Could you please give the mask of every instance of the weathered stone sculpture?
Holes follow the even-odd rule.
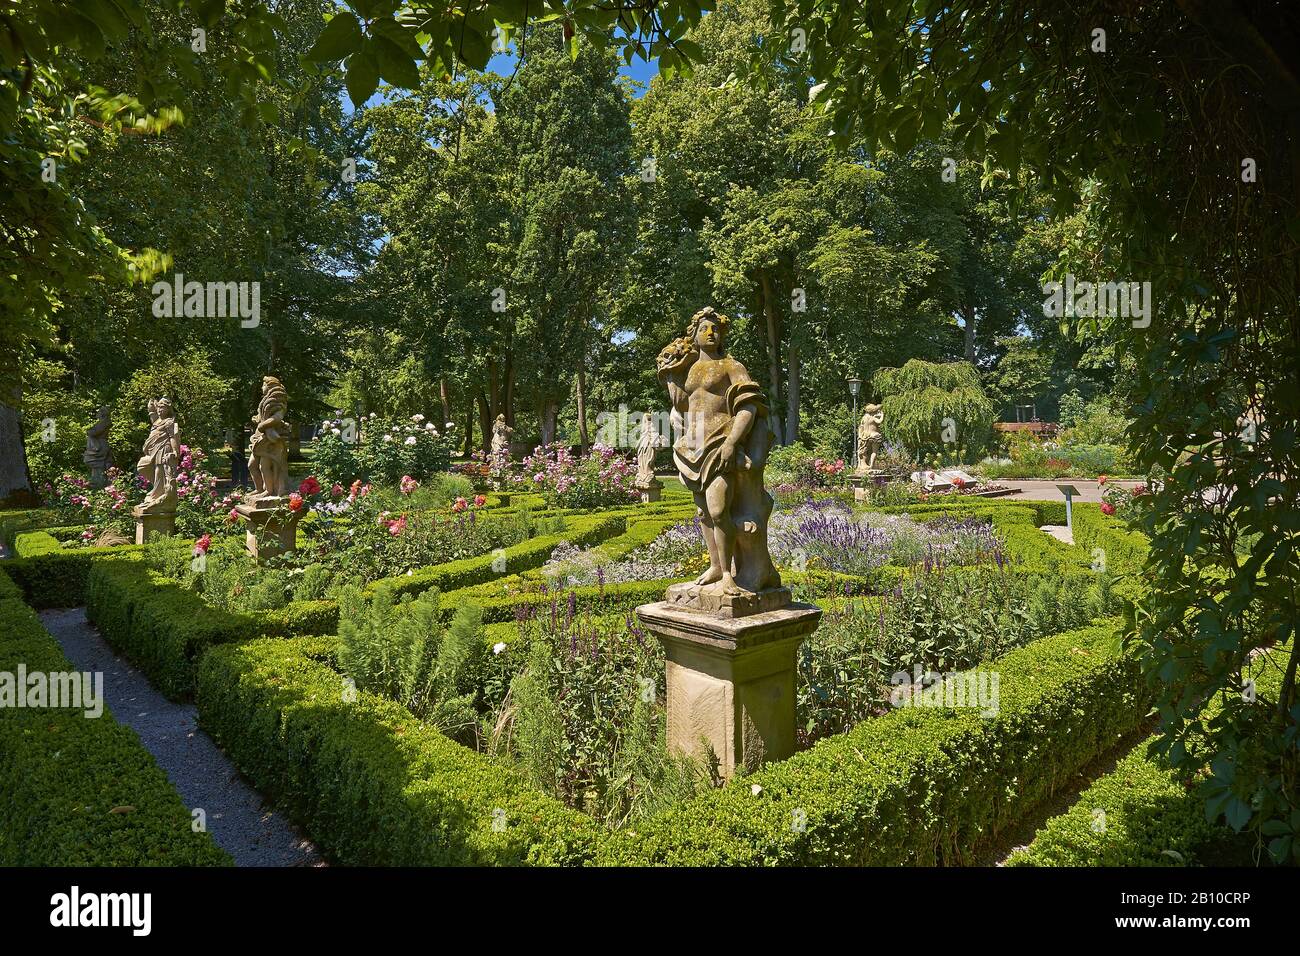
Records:
[[[695,582],[705,600],[701,606],[711,610],[736,603],[727,599],[752,597],[781,589],[780,577],[771,560],[767,545],[767,523],[774,502],[763,486],[763,471],[772,442],[765,397],[744,366],[725,352],[725,339],[730,321],[709,307],[694,315],[686,336],[664,350],[659,359],[659,379],[666,385],[675,411],[683,418],[683,434],[674,447],[674,460],[683,484],[693,493],[701,518],[711,565]],[[787,590],[781,603],[789,602]]]
[[[665,645],[669,747],[699,754],[707,746],[725,776],[791,755],[795,745],[795,659],[799,643],[817,627],[822,612],[814,606],[793,603],[768,552],[767,525],[774,502],[763,486],[763,472],[772,440],[765,397],[744,366],[725,352],[729,319],[706,307],[693,317],[686,336],[668,345],[658,356],[658,376],[666,386],[683,431],[673,450],[681,481],[694,494],[711,565],[695,582],[669,586],[665,601],[638,607],[638,617]]]
[[[257,413],[253,418],[254,428],[248,452],[248,467],[254,490],[235,509],[247,522],[246,547],[251,554],[261,560],[295,550],[297,526],[301,515],[301,501],[285,500],[290,494],[288,471],[289,438],[292,427],[285,421],[288,410],[287,392],[278,378],[268,376],[263,379],[262,394]]]
[[[253,419],[254,429],[248,453],[250,477],[255,489],[249,498],[279,499],[289,493],[288,466],[289,426],[285,419],[288,409],[287,392],[278,378],[268,376],[263,379],[262,396],[257,413]]]
[[[662,483],[654,476],[654,462],[657,450],[665,445],[665,439],[659,435],[654,425],[653,416],[649,413],[645,413],[642,418],[637,453],[638,469],[634,484],[640,491],[643,502],[659,501],[661,495]]]
[[[150,489],[142,503],[133,509],[133,515],[136,519],[136,543],[142,544],[154,534],[169,535],[174,533],[177,502],[176,476],[180,456],[177,425],[175,421],[173,404],[168,397],[149,401],[148,409],[151,425],[135,470],[150,482]]]
[[[502,454],[509,459],[510,440],[515,430],[506,423],[504,414],[499,414],[492,427],[491,452],[494,457]]]
[[[880,404],[868,404],[865,408],[857,429],[858,449],[858,461],[856,473],[862,477],[876,472],[875,461],[883,442],[883,437],[880,426],[885,418]]]
[[[90,481],[92,488],[103,488],[106,482],[105,473],[112,464],[111,451],[108,442],[108,436],[111,426],[109,410],[105,405],[98,409],[97,421],[86,431],[86,447],[83,457],[91,472]]]

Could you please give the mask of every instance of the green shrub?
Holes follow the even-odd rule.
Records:
[[[208,606],[200,596],[148,569],[141,560],[115,560],[92,563],[84,592],[87,616],[108,642],[136,665],[160,691],[172,700],[188,700],[193,692],[196,666],[204,651],[212,645],[240,640],[260,633],[256,619],[245,615],[237,615]]]
[[[1050,637],[1004,655],[986,669],[1000,674],[1000,707],[996,717],[983,718],[974,710],[903,708],[822,741],[809,750],[679,806],[627,832],[616,833],[601,850],[598,863],[646,865],[924,865],[964,863],[1051,794],[1083,766],[1136,727],[1146,709],[1135,662],[1115,649],[1116,620]]]
[[[115,721],[108,707],[99,718],[87,718],[79,710],[0,708],[0,848],[0,866],[202,866],[230,864],[229,856],[215,846],[209,834],[192,832],[190,812],[133,732]],[[66,672],[74,669],[32,611],[19,598],[18,589],[0,573],[0,671],[13,673],[21,662],[30,671]]]
[[[591,819],[534,790],[520,773],[445,737],[394,702],[361,690],[345,697],[342,677],[321,660],[329,646],[318,639],[270,639],[211,648],[199,668],[197,699],[201,725],[219,742],[250,781],[303,827],[331,860],[344,865],[576,865],[591,860],[600,830]]]

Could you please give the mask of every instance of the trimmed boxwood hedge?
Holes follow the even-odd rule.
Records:
[[[88,575],[92,564],[101,559],[141,553],[142,548],[132,545],[65,549],[48,532],[26,532],[17,536],[15,551],[19,556],[4,562],[0,566],[21,589],[27,602],[35,608],[74,607],[83,603]]]
[[[250,615],[234,614],[208,606],[199,595],[154,572],[137,558],[92,563],[85,592],[87,616],[107,641],[136,665],[163,694],[174,700],[187,700],[192,696],[197,662],[210,646],[260,635],[260,622]]]
[[[319,660],[326,644],[318,639],[264,639],[210,649],[199,667],[197,702],[201,723],[257,788],[303,826],[330,859],[347,865],[576,865],[590,861],[601,832],[596,822],[533,789],[520,772],[451,741],[391,701],[360,691],[353,702],[344,701],[342,677]]]
[[[1051,818],[1036,834],[1029,846],[1013,852],[1006,865],[1021,866],[1155,866],[1198,865],[1206,848],[1242,838],[1222,824],[1207,822],[1203,780],[1186,781],[1171,769],[1165,760],[1151,749],[1158,738],[1154,736],[1140,744],[1107,773],[1091,783],[1067,811]],[[1250,672],[1262,699],[1277,692],[1283,671],[1277,650],[1252,662]],[[1213,699],[1203,715],[1203,725],[1219,709],[1217,698]],[[1105,814],[1099,821],[1093,814],[1099,810]]]
[[[924,865],[965,863],[1083,766],[1136,727],[1147,709],[1135,660],[1120,654],[1114,642],[1117,621],[1108,622],[1049,637],[1008,653],[983,669],[1000,673],[1000,713],[987,719],[972,710],[901,709],[862,723],[845,734],[823,740],[809,750],[672,809],[633,830],[614,835],[597,858],[598,863],[690,865]]]
[[[988,668],[1000,672],[1000,714],[985,719],[970,711],[905,709],[861,724],[853,730],[617,834],[532,789],[513,769],[445,739],[396,704],[361,692],[353,704],[343,701],[341,677],[324,663],[332,645],[328,639],[259,640],[209,649],[199,666],[199,719],[258,787],[276,799],[336,861],[355,864],[595,864],[612,865],[928,864],[965,862],[1138,724],[1145,711],[1135,664],[1115,651],[1113,620],[1100,625],[1050,637],[1006,655]],[[506,811],[506,831],[492,829],[496,810]],[[798,809],[805,827],[791,826]]]
[[[132,731],[115,722],[108,707],[99,718],[86,718],[80,710],[0,708],[0,845],[0,866],[63,866],[230,865],[229,855],[215,846],[209,834],[192,832],[190,812]],[[74,669],[8,578],[0,573],[0,671],[14,673],[21,662],[29,671],[66,672]]]

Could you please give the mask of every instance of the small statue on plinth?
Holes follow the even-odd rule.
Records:
[[[286,389],[277,377],[268,376],[263,378],[262,395],[257,413],[253,418],[254,428],[248,452],[249,471],[254,490],[249,499],[259,498],[278,499],[289,493],[288,464],[288,439],[291,426],[285,420],[288,408]]]
[[[511,438],[515,430],[506,423],[505,415],[503,413],[498,415],[492,427],[492,431],[490,448],[493,456],[503,455],[508,460]]]
[[[855,474],[863,477],[876,473],[875,462],[883,442],[881,427],[885,416],[880,404],[870,404],[865,406],[864,412],[857,428],[858,450],[858,463]]]
[[[82,458],[90,470],[90,483],[92,488],[103,488],[106,483],[105,473],[112,464],[112,456],[108,441],[108,436],[111,426],[109,409],[105,406],[100,406],[97,419],[86,432],[86,448]]]
[[[285,500],[290,493],[288,464],[289,442],[292,427],[286,420],[288,409],[287,391],[278,378],[268,375],[263,380],[261,397],[257,413],[253,418],[254,428],[248,451],[248,470],[254,489],[235,509],[249,524],[246,536],[246,546],[250,554],[261,560],[295,550],[297,526],[301,515],[301,501],[295,506],[293,499]]]
[[[179,430],[175,420],[173,404],[169,398],[163,397],[149,402],[148,409],[151,425],[136,467],[137,472],[152,483],[145,498],[132,512],[136,520],[136,544],[144,544],[152,535],[171,535],[174,531],[178,497],[176,479],[180,455],[178,436]]]
[[[642,418],[637,453],[638,469],[633,485],[640,491],[643,502],[651,502],[660,500],[662,484],[654,475],[654,463],[657,451],[666,445],[666,439],[657,432],[653,422],[653,416],[649,413],[645,413]]]

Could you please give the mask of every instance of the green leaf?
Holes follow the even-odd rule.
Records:
[[[412,89],[418,88],[420,84],[419,71],[413,59],[399,46],[387,37],[378,36],[371,39],[370,45],[376,56],[380,72],[384,80],[396,86]]]
[[[195,11],[203,25],[209,29],[215,27],[224,13],[226,0],[194,0]]]
[[[364,39],[358,20],[350,11],[341,11],[330,20],[307,55],[310,60],[317,62],[334,62],[358,51],[363,47]]]
[[[364,48],[348,57],[345,85],[355,108],[361,108],[377,89],[380,76],[378,64],[368,48]]]

